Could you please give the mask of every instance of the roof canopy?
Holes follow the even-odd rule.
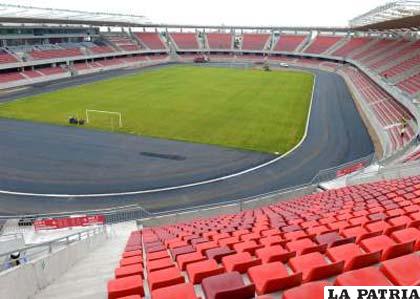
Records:
[[[101,26],[129,26],[148,23],[147,17],[142,16],[111,13],[91,12],[61,9],[43,8],[35,7],[4,4],[0,4],[0,22],[5,23],[33,23],[56,24],[81,24]]]
[[[368,12],[353,19],[349,22],[351,28],[364,30],[371,29],[381,30],[396,29],[401,29],[418,30],[420,27],[420,0],[397,0],[378,7]]]

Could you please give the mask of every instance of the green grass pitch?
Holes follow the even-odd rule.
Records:
[[[273,153],[284,153],[298,143],[304,132],[310,102],[313,83],[313,74],[290,71],[278,71],[266,72],[259,70],[251,70],[190,66],[174,66],[65,89],[54,92],[26,98],[0,105],[0,117],[67,125],[68,116],[77,115],[84,118],[86,109],[92,109],[122,112],[123,128],[116,127],[117,118],[106,115],[94,114],[86,127],[170,139],[209,144]]]

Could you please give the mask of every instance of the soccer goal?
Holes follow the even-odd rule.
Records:
[[[109,123],[112,127],[114,129],[116,125],[120,128],[124,127],[123,126],[122,113],[118,112],[110,111],[96,110],[86,109],[86,122],[87,124],[92,123],[103,123],[104,121]]]

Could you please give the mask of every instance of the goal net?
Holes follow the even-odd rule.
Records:
[[[105,127],[109,126],[113,128],[111,129],[118,128],[122,128],[123,126],[122,115],[120,112],[109,111],[97,110],[86,109],[86,122],[87,124],[91,124],[96,126]]]

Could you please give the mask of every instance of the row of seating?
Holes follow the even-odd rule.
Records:
[[[160,36],[160,34],[156,32],[133,32],[134,36],[145,46],[150,49],[155,50],[162,50],[166,49],[166,47]]]
[[[63,49],[43,50],[41,51],[35,50],[28,53],[31,58],[37,60],[42,60],[58,58],[71,57],[83,56],[82,52],[81,52],[80,48],[73,48],[71,49]]]
[[[170,36],[172,40],[175,44],[178,49],[182,50],[195,49],[199,49],[200,47],[198,42],[197,35],[196,33],[170,33]]]
[[[405,158],[404,157],[403,163],[411,162],[420,160],[420,148],[418,149],[409,155]]]
[[[327,36],[319,35],[315,37],[315,38],[305,50],[304,52],[306,53],[317,54],[322,54],[328,50],[343,39],[343,37],[341,36]]]
[[[412,95],[418,94],[420,91],[420,73],[418,73],[405,79],[399,82],[397,85],[401,90],[403,90],[409,94]]]
[[[233,38],[232,34],[226,33],[207,33],[206,36],[209,49],[220,49],[224,50],[224,49],[228,50],[232,49],[233,45]]]
[[[348,78],[359,92],[366,104],[371,108],[379,122],[388,134],[392,144],[392,150],[395,150],[401,147],[411,140],[414,134],[414,130],[410,125],[403,136],[400,135],[402,127],[402,119],[409,121],[413,119],[413,117],[406,108],[393,99],[393,97],[388,94],[363,73],[351,67],[345,67],[340,69],[340,72]]]
[[[420,285],[420,176],[372,183],[321,192],[282,202],[267,207],[205,219],[198,219],[188,222],[144,229],[131,234],[113,278],[108,283],[108,299],[114,299],[126,297],[139,298],[146,296],[153,299],[178,298],[203,298],[207,299],[224,298],[246,299],[251,298],[270,298],[274,294],[284,299],[323,298],[323,287],[327,285],[347,286],[352,285]]]
[[[141,50],[141,47],[133,40],[131,36],[125,33],[120,33],[118,34],[108,34],[106,35],[106,39],[123,51],[136,51]]]

